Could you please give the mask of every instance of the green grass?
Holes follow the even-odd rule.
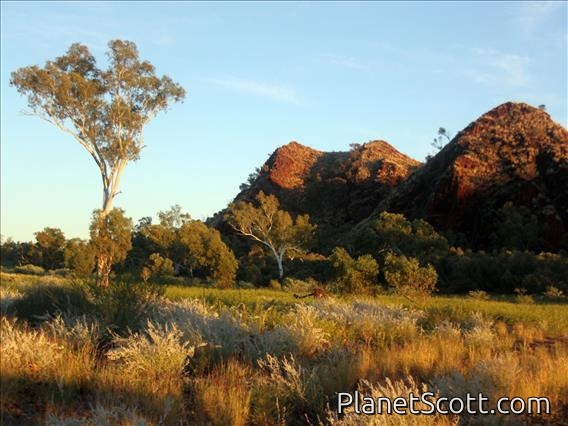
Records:
[[[227,306],[232,306],[240,304],[248,305],[260,302],[276,302],[284,304],[292,304],[297,301],[291,293],[278,290],[266,289],[220,289],[201,287],[173,286],[167,286],[166,291],[166,297],[174,301],[182,299],[197,299],[202,300],[212,305],[221,304]]]
[[[502,321],[509,325],[520,324],[537,326],[541,328],[552,337],[568,335],[568,304],[543,302],[529,305],[516,303],[504,300],[477,300],[459,296],[432,297],[423,301],[413,302],[401,297],[391,296],[378,296],[379,301],[388,305],[400,305],[411,308],[423,310],[427,316],[425,323],[436,324],[445,319],[460,324],[468,324],[473,314],[478,313],[489,319],[496,321]]]

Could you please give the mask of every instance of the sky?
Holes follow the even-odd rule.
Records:
[[[144,130],[145,147],[139,160],[125,168],[115,206],[122,208],[134,222],[178,204],[195,219],[204,219],[225,207],[238,192],[239,185],[280,146],[294,140],[322,151],[346,151],[350,144],[384,139],[402,152],[421,161],[434,149],[429,145],[442,125],[452,136],[493,107],[509,100],[537,105],[545,104],[553,120],[567,127],[568,6],[566,2],[88,2],[1,2],[1,233],[4,240],[33,241],[34,233],[46,227],[60,227],[67,237],[87,238],[91,212],[102,205],[102,185],[98,169],[85,150],[68,135],[39,118],[25,115],[26,102],[9,83],[11,72],[23,66],[40,65],[63,54],[73,42],[86,44],[103,68],[109,39],[134,40],[142,58],[151,61],[160,75],[167,74],[187,90],[186,100],[151,121]]]

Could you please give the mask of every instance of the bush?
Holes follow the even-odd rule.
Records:
[[[234,285],[238,263],[229,247],[222,241],[220,232],[215,229],[209,227],[201,221],[193,220],[183,224],[179,230],[179,236],[181,244],[185,252],[184,257],[184,261],[190,269],[192,278],[194,276],[215,282],[215,286],[221,288],[228,288]]]
[[[245,281],[238,281],[237,286],[240,289],[256,289],[257,287],[252,283]]]
[[[132,383],[141,382],[150,383],[152,394],[163,392],[165,394],[171,393],[179,383],[188,355],[193,355],[194,347],[190,347],[188,341],[183,340],[183,333],[173,324],[157,325],[148,320],[144,334],[135,333],[127,337],[114,339],[117,346],[107,353],[108,359],[120,363],[120,372]]]
[[[21,298],[14,301],[8,308],[8,312],[17,315],[20,319],[24,319],[32,324],[36,324],[49,317],[53,317],[59,314],[78,315],[94,312],[94,304],[90,301],[86,292],[79,286],[71,286],[49,285],[44,284],[29,288]]]
[[[157,253],[154,253],[150,255],[148,263],[148,268],[152,277],[158,277],[166,275],[174,275],[174,266],[172,260],[164,257]]]
[[[393,287],[396,293],[407,296],[428,296],[435,290],[438,276],[434,267],[429,264],[425,267],[421,267],[417,259],[412,257],[407,257],[403,255],[398,256],[393,253],[388,253],[385,258],[385,279],[389,285]]]
[[[67,316],[78,316],[85,315],[99,319],[103,330],[108,329],[119,335],[126,335],[129,329],[136,331],[142,326],[150,305],[156,298],[164,294],[165,287],[155,284],[118,281],[111,282],[108,288],[101,287],[92,282],[84,284],[65,285],[45,284],[33,286],[26,290],[22,297],[12,302],[7,308],[7,312],[36,325],[59,314]]]
[[[281,290],[282,288],[282,286],[278,280],[272,279],[269,283],[269,288],[273,289],[274,290]]]
[[[473,299],[478,300],[489,300],[490,296],[489,295],[486,291],[482,290],[471,290],[473,291],[469,291],[468,296]]]
[[[135,282],[120,281],[110,282],[109,288],[105,288],[92,283],[88,287],[89,294],[96,306],[96,313],[105,328],[109,329],[121,336],[125,336],[131,331],[138,331],[143,325],[143,320],[147,315],[151,303],[157,298],[164,295],[165,287],[156,284]]]
[[[308,292],[312,291],[316,283],[309,281],[311,282],[289,277],[283,279],[282,288],[289,292],[294,292],[299,293]]]
[[[534,304],[534,300],[532,296],[528,294],[527,295],[527,290],[524,288],[515,288],[514,292],[518,295],[515,298],[516,302],[520,304]]]
[[[95,265],[95,256],[93,248],[88,242],[78,239],[73,239],[68,242],[64,252],[64,258],[65,266],[71,270],[75,276],[84,278],[90,276],[93,272]]]
[[[41,275],[45,274],[45,270],[41,266],[37,266],[32,264],[24,264],[26,265],[17,266],[14,268],[15,272],[24,274],[35,275]]]
[[[564,292],[556,287],[554,286],[547,286],[546,290],[547,291],[543,293],[545,297],[555,300],[556,299],[562,299],[564,296]]]
[[[375,259],[369,254],[360,256],[354,260],[344,248],[336,247],[333,251],[330,257],[330,261],[335,271],[335,289],[340,293],[353,293],[357,294],[364,293],[371,293],[376,287],[379,266]]]

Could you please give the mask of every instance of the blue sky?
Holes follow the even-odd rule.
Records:
[[[33,240],[33,233],[47,226],[62,228],[67,237],[87,237],[91,212],[102,204],[102,187],[97,168],[84,149],[69,136],[37,118],[23,115],[27,103],[8,84],[11,70],[60,57],[74,41],[86,44],[103,64],[107,41],[118,38],[135,41],[143,59],[151,60],[160,74],[167,74],[187,89],[187,99],[150,123],[145,130],[145,147],[140,160],[127,166],[116,202],[135,221],[178,203],[195,218],[203,219],[226,206],[238,192],[239,184],[278,147],[292,140],[323,150],[348,150],[349,144],[384,138],[402,152],[421,161],[431,151],[430,142],[441,125],[453,134],[496,105],[509,100],[545,105],[553,120],[567,126],[567,2],[375,2],[245,2],[241,3],[125,2],[1,2],[1,234],[21,241]]]

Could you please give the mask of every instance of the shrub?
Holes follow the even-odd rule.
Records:
[[[533,304],[534,300],[532,296],[528,294],[527,295],[527,290],[524,288],[515,288],[514,292],[518,295],[515,298],[516,302],[520,304]]]
[[[190,270],[192,275],[200,276],[215,282],[217,287],[226,288],[233,286],[235,279],[238,263],[229,247],[222,241],[220,232],[215,229],[208,227],[204,222],[193,220],[183,224],[179,230],[179,238],[185,252],[184,260]]]
[[[318,318],[319,310],[315,307],[298,304],[293,312],[289,313],[282,330],[289,336],[291,341],[294,342],[295,349],[303,356],[308,357],[313,357],[325,351],[329,346],[328,333],[318,326]]]
[[[42,372],[62,358],[64,354],[64,348],[56,342],[52,341],[45,333],[37,330],[21,329],[17,327],[15,322],[2,317],[0,320],[0,329],[2,337],[1,356],[2,354],[2,369],[6,371],[18,371],[34,370]]]
[[[83,278],[91,275],[95,266],[95,256],[93,248],[88,242],[78,239],[72,239],[67,244],[64,254],[64,258],[65,266],[71,270],[75,276]]]
[[[360,255],[357,259],[353,259],[346,250],[340,247],[336,247],[333,251],[330,257],[330,261],[336,273],[335,284],[336,290],[341,293],[370,293],[375,289],[379,268],[375,259],[370,255]]]
[[[41,275],[45,274],[45,270],[41,266],[37,266],[32,264],[24,264],[26,265],[17,266],[14,268],[15,272],[24,274],[35,275]]]
[[[174,266],[172,260],[162,257],[159,253],[154,253],[149,256],[148,266],[151,276],[156,277],[167,275],[174,275]]]
[[[282,287],[288,292],[303,293],[312,291],[313,287],[314,287],[314,283],[290,277],[286,277],[283,281]]]
[[[407,296],[428,296],[435,290],[438,276],[434,267],[429,264],[425,267],[421,267],[417,259],[412,257],[407,257],[403,255],[398,256],[393,253],[388,253],[385,258],[385,279],[389,285],[395,289],[396,293]]]
[[[154,300],[163,295],[165,291],[165,287],[156,284],[135,282],[119,281],[114,281],[106,288],[99,286],[94,283],[90,283],[88,287],[89,294],[96,306],[95,310],[103,325],[103,328],[108,328],[118,335],[125,335],[132,330],[136,331],[140,329],[142,325],[142,320],[147,316],[149,308]]]
[[[188,357],[193,355],[194,347],[190,347],[188,341],[182,341],[183,333],[174,325],[167,324],[160,326],[148,321],[144,334],[135,333],[125,338],[117,338],[113,341],[119,346],[106,353],[109,360],[117,361],[120,365],[120,372],[131,382],[144,382],[150,386],[153,394],[157,392],[167,394],[179,387],[184,366]]]
[[[400,214],[385,212],[381,212],[376,219],[370,221],[358,231],[354,235],[353,245],[356,253],[375,253],[387,249],[396,249],[407,255],[414,256],[422,259],[435,253],[445,253],[448,249],[448,242],[446,238],[437,233],[433,227],[422,219],[408,220],[404,215]]]
[[[547,286],[546,291],[545,293],[544,291],[544,296],[550,299],[560,299],[564,297],[564,292],[556,287],[554,286]]]
[[[249,381],[252,374],[251,368],[246,364],[234,360],[230,360],[226,363],[220,364],[208,376],[196,378],[192,382],[192,406],[195,411],[193,421],[198,424],[210,424],[243,426],[249,424],[249,419],[251,404],[251,388]]]
[[[400,425],[424,425],[447,426],[459,424],[459,418],[454,415],[436,413],[432,415],[403,415],[395,413],[391,415],[371,416],[362,416],[354,410],[352,406],[345,409],[345,414],[342,418],[335,409],[329,408],[327,411],[327,423],[334,426],[356,426],[371,425],[375,426]],[[398,380],[394,381],[387,377],[384,382],[372,383],[367,380],[361,380],[357,387],[361,395],[367,395],[375,401],[379,398],[389,398],[392,402],[396,398],[402,395],[406,396],[412,394],[417,397],[426,392],[432,391],[425,383],[421,383],[411,376],[407,376],[404,380]],[[420,401],[413,407],[417,410],[429,410],[431,407]],[[436,394],[429,400],[435,403],[440,395]],[[382,406],[383,410],[387,408]]]
[[[94,312],[94,304],[89,300],[88,296],[82,287],[78,286],[42,285],[38,285],[27,289],[23,296],[19,299],[15,300],[8,308],[8,312],[15,313],[20,319],[24,319],[32,324],[36,324],[45,319],[56,316],[59,313],[70,315],[78,315]]]
[[[468,292],[468,296],[473,299],[478,300],[489,300],[490,296],[489,295],[486,291],[482,290],[472,290]]]
[[[272,279],[269,283],[269,288],[273,289],[274,290],[281,290],[282,288],[282,286],[278,280]]]
[[[264,383],[259,383],[258,392],[265,394],[261,396],[253,394],[253,404],[263,397],[270,398],[273,405],[280,412],[272,413],[273,421],[266,421],[263,423],[274,424],[279,416],[282,424],[289,424],[282,417],[288,416],[292,419],[300,419],[305,420],[304,424],[309,424],[323,413],[316,412],[324,406],[323,389],[314,368],[305,368],[292,356],[279,358],[267,353],[266,357],[257,361],[259,366],[267,375]]]

